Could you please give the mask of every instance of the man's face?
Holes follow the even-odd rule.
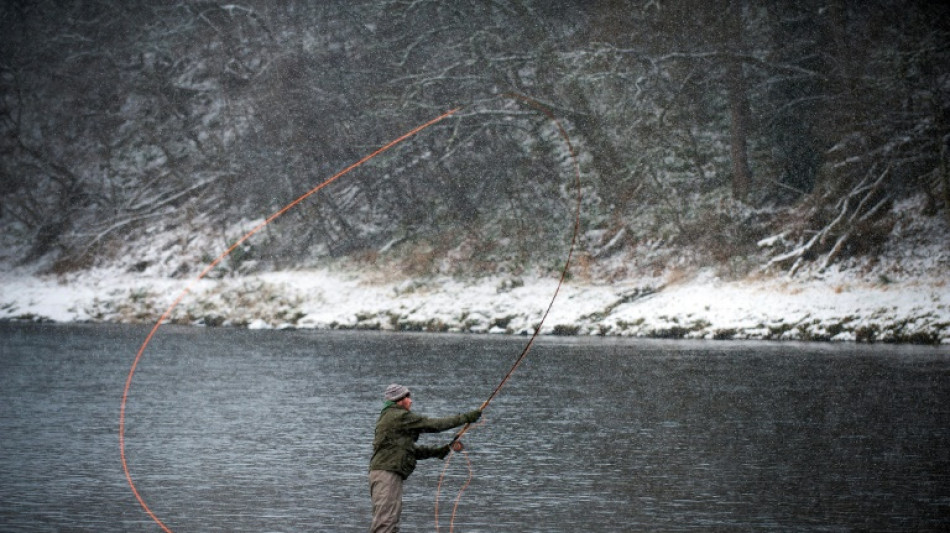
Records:
[[[397,404],[407,410],[411,410],[412,402],[411,396],[407,396],[399,401]]]

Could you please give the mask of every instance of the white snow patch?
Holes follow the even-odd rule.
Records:
[[[112,265],[63,275],[38,275],[46,265],[41,262],[30,267],[11,267],[24,252],[16,225],[0,233],[0,320],[154,323],[180,297],[168,320],[184,324],[271,328],[353,328],[509,334],[533,333],[549,307],[558,282],[555,277],[505,275],[462,281],[445,275],[406,279],[389,272],[351,271],[333,267],[254,273],[252,266],[228,259],[200,283],[192,280],[210,259],[203,252],[222,249],[262,222],[246,219],[211,236],[193,232],[191,227],[154,227],[154,233],[115,259]],[[720,280],[711,269],[692,272],[670,264],[664,274],[637,276],[637,272],[650,272],[626,253],[609,254],[598,264],[605,275],[585,274],[582,268],[561,289],[541,329],[544,334],[647,336],[748,339],[923,342],[950,345],[950,249],[945,218],[920,216],[920,197],[895,205],[895,226],[883,250],[874,258],[844,259],[823,272],[813,265],[803,267],[793,279],[779,274],[734,281]],[[759,244],[775,245],[778,237]],[[655,249],[664,250],[662,242],[655,241]]]
[[[465,282],[446,277],[420,280],[377,282],[368,275],[321,269],[286,271],[249,276],[190,281],[151,277],[108,269],[86,271],[81,275],[43,276],[16,269],[0,272],[0,319],[75,321],[153,322],[181,295],[170,320],[193,324],[236,325],[251,328],[352,328],[509,334],[532,333],[549,305],[558,281],[552,278],[525,277],[512,284],[505,278],[486,278]],[[726,283],[705,270],[694,277],[665,285],[654,279],[618,283],[568,282],[561,289],[545,321],[542,333],[703,338],[800,339],[844,341],[928,339],[950,345],[950,289],[944,279],[919,279],[877,284],[834,276],[835,280],[770,278]]]

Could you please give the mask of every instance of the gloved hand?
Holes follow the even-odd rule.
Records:
[[[475,422],[481,418],[482,412],[480,409],[476,409],[476,410],[469,412],[464,415],[466,423],[470,424]]]
[[[450,450],[450,444],[449,446],[448,444],[441,447],[439,447],[436,453],[436,457],[440,459],[445,459],[445,457],[449,454]]]

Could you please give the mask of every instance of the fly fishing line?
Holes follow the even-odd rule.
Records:
[[[237,248],[267,225],[328,185],[369,161],[429,127],[458,112],[459,108],[448,111],[437,117],[405,133],[327,179],[294,200],[270,216],[239,239],[215,259],[187,286],[180,292],[173,302],[157,321],[138,350],[126,379],[121,401],[119,419],[119,445],[121,462],[124,474],[135,498],[147,515],[166,533],[173,532],[148,505],[136,486],[129,466],[126,451],[126,414],[128,399],[136,370],[148,345],[162,324],[171,316],[172,312],[197,283],[202,279]]]

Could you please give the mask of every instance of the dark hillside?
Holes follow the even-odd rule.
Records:
[[[223,243],[238,237],[221,231],[243,220],[260,219],[396,136],[454,106],[457,114],[328,188],[273,225],[240,259],[261,269],[283,268],[343,257],[372,262],[391,260],[408,273],[441,269],[475,272],[555,265],[569,235],[572,175],[568,149],[542,107],[560,120],[580,158],[584,186],[582,261],[611,276],[624,276],[624,269],[665,268],[673,261],[684,266],[714,266],[735,277],[762,269],[792,273],[882,255],[905,216],[936,220],[930,241],[947,246],[950,89],[949,8],[928,2],[776,2],[763,7],[753,2],[547,2],[543,1],[461,2],[335,1],[314,3],[57,1],[5,2],[0,8],[0,214],[8,258],[63,273],[116,260],[126,253],[126,240],[148,240],[157,231],[216,234]]]

